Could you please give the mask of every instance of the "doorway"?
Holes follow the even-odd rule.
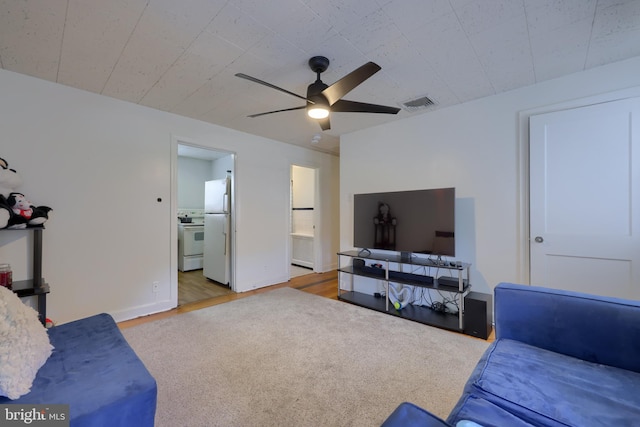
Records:
[[[290,278],[312,273],[315,269],[316,223],[317,206],[316,187],[316,169],[295,165],[291,165],[290,193]]]
[[[212,232],[207,233],[205,222],[206,215],[205,206],[205,182],[225,179],[229,181],[230,193],[229,206],[233,209],[235,196],[233,181],[235,169],[235,153],[203,147],[177,140],[177,156],[175,180],[176,184],[176,201],[178,261],[177,266],[177,306],[234,293],[234,240],[232,211],[228,214],[229,227],[223,238],[229,239],[229,250],[225,254],[229,270],[228,283],[220,283],[203,276],[203,266],[212,255],[206,253],[207,244],[193,245],[187,240],[191,236],[201,236],[201,240],[214,238]],[[201,248],[198,254],[194,252],[193,247]]]

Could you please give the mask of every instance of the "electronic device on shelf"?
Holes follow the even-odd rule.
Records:
[[[385,250],[399,252],[404,262],[409,261],[412,253],[442,256],[455,256],[455,188],[439,188],[434,189],[358,194],[354,194],[354,247],[376,250]]]
[[[449,290],[455,292],[459,290],[459,277],[441,276],[437,278],[438,289]],[[469,284],[468,280],[464,278],[463,283],[463,287],[466,288]]]

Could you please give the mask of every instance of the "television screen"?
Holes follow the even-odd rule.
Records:
[[[448,256],[455,256],[455,188],[432,189],[362,194],[354,194],[354,247],[366,249],[376,249]]]

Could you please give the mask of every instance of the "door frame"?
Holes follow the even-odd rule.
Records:
[[[313,218],[314,224],[313,255],[314,263],[313,272],[317,273],[322,272],[321,264],[322,264],[321,223],[320,216],[321,208],[320,185],[320,167],[317,165],[309,164],[302,162],[292,162],[289,166],[289,188],[291,193],[291,183],[293,179],[293,166],[303,167],[314,171],[314,211]],[[292,245],[290,233],[291,233],[292,215],[292,204],[291,197],[289,199],[289,234],[287,237],[287,271],[288,279],[291,280],[291,267]]]
[[[640,96],[640,87],[634,87],[603,94],[591,96],[521,111],[518,114],[518,137],[517,154],[518,158],[517,189],[518,194],[517,215],[517,261],[518,259],[516,271],[519,283],[531,285],[530,266],[530,220],[531,214],[529,200],[530,173],[529,166],[529,120],[531,116],[584,107],[592,105],[627,99]]]
[[[230,234],[231,256],[230,289],[235,292],[236,290],[236,253],[236,210],[237,190],[236,185],[237,163],[237,153],[229,150],[212,146],[206,145],[203,142],[171,134],[171,160],[170,164],[171,182],[170,187],[171,197],[170,245],[170,297],[175,307],[178,307],[178,264],[177,235],[178,221],[176,213],[178,208],[177,203],[177,174],[178,152],[178,145],[185,145],[205,150],[226,153],[232,156],[233,166],[233,172],[231,178],[231,190],[232,194],[230,203],[231,213]]]

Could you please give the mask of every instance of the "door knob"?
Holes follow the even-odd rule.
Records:
[[[545,240],[540,236],[538,236],[534,238],[535,242],[540,243],[541,243]]]

